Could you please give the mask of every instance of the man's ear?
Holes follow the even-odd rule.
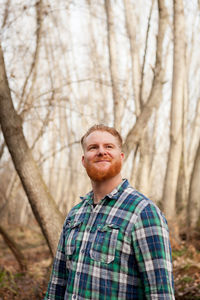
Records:
[[[122,162],[124,160],[125,156],[126,155],[122,152],[121,151],[121,156]]]
[[[85,159],[83,154],[82,159],[82,164],[85,168]]]

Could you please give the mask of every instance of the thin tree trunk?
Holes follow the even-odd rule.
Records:
[[[3,54],[0,46],[0,122],[3,134],[17,172],[20,178],[36,219],[40,226],[48,244],[51,254],[54,255],[57,247],[58,238],[62,227],[63,219],[61,214],[58,210],[56,205],[47,188],[42,178],[38,168],[34,160],[31,152],[24,137],[22,126],[22,120],[16,112],[13,105],[5,69]]]
[[[187,139],[188,107],[188,84],[187,75],[189,71],[186,68],[185,75],[184,81],[185,81],[184,87],[184,91],[183,112],[182,133],[183,137],[182,138],[182,150],[180,164],[178,179],[177,183],[176,200],[176,206],[177,214],[180,220],[183,220],[183,223],[185,223],[186,215],[186,209],[189,190],[189,185],[188,164],[188,158],[187,143]]]
[[[141,112],[140,97],[141,74],[141,70],[139,58],[139,48],[136,42],[136,28],[137,21],[136,17],[133,13],[133,9],[132,4],[130,0],[124,0],[126,26],[127,34],[129,38],[130,44],[130,53],[132,68],[132,84],[134,96],[134,100],[135,106],[136,117],[139,116],[140,112]]]
[[[174,0],[174,51],[173,74],[172,90],[171,109],[171,116],[170,139],[170,148],[168,158],[167,167],[164,186],[163,199],[163,205],[164,211],[168,220],[174,219],[176,215],[176,195],[178,178],[182,148],[182,131],[183,109],[184,92],[185,66],[185,51],[184,28],[184,16],[183,5],[182,0]]]
[[[1,161],[1,157],[2,157],[4,153],[5,145],[6,145],[4,141],[0,147],[0,159]]]
[[[104,73],[105,71],[102,64],[102,54],[103,53],[98,50],[98,46],[95,35],[96,35],[95,30],[96,32],[96,24],[94,24],[93,19],[93,15],[95,15],[96,9],[98,5],[98,4],[94,5],[90,0],[87,0],[87,1],[89,8],[90,16],[88,22],[88,31],[90,32],[91,40],[91,46],[90,50],[91,52],[92,76],[94,79],[94,84],[95,92],[98,96],[100,101],[99,102],[99,108],[97,111],[97,120],[103,122],[101,123],[106,123],[109,118],[109,114],[107,110],[108,101],[107,96],[107,86],[103,83],[104,79]],[[89,98],[93,99],[93,95],[90,95]],[[86,129],[89,126],[85,126]]]
[[[107,20],[107,28],[108,44],[109,58],[109,62],[112,90],[113,102],[114,122],[114,126],[117,130],[121,131],[121,120],[123,108],[123,99],[120,95],[119,89],[118,70],[118,61],[116,47],[116,43],[114,31],[114,25],[113,27],[114,19],[112,9],[111,1],[109,0],[105,0],[105,9]]]
[[[189,151],[188,156],[188,160],[187,165],[188,163],[188,168],[189,178],[190,178],[193,168],[195,157],[197,150],[200,137],[200,97],[197,102],[196,111],[196,113],[193,124],[191,126],[191,134]]]
[[[189,195],[188,208],[188,217],[189,227],[188,234],[188,238],[192,238],[193,235],[198,226],[198,231],[199,233],[200,223],[200,203],[199,199],[200,195],[200,143],[199,143],[194,164],[190,185]]]
[[[149,141],[148,132],[146,129],[144,136],[141,141],[140,146],[140,157],[137,175],[136,186],[137,189],[143,193],[148,196],[149,188],[149,184],[150,164],[150,160],[149,147],[150,149]]]
[[[36,24],[37,28],[36,33],[36,41],[35,50],[32,63],[30,69],[23,86],[21,100],[20,105],[24,104],[23,110],[21,114],[22,119],[27,110],[29,110],[34,99],[33,94],[33,92],[37,77],[37,69],[39,65],[38,63],[39,59],[39,52],[41,44],[42,30],[42,22],[43,4],[43,0],[38,0],[35,5],[36,15]],[[32,74],[31,86],[29,91],[27,95],[26,94],[27,85]]]
[[[7,233],[5,229],[0,225],[0,233],[2,236],[6,244],[9,248],[13,254],[19,264],[21,271],[26,271],[27,269],[27,262],[23,254],[19,248],[19,247],[11,236]]]
[[[145,72],[144,71],[146,63],[147,56],[148,44],[150,28],[150,25],[152,16],[153,8],[155,0],[152,0],[151,6],[148,18],[148,24],[146,32],[145,43],[144,53],[143,58],[141,70],[141,80],[140,85],[139,96],[140,106],[142,107],[146,99],[143,99],[144,85],[144,76]],[[161,4],[159,4],[163,11],[165,11],[165,6]]]
[[[130,182],[135,188],[137,178],[138,168],[137,158],[139,154],[139,144],[137,144],[135,148],[135,150],[133,154],[132,164],[131,171]]]

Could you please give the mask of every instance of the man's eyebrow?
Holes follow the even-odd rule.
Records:
[[[104,143],[104,145],[110,145],[114,146],[116,145],[111,142],[107,142],[109,143]]]
[[[95,143],[91,143],[93,144],[90,144],[86,147],[88,148],[92,146],[97,146],[99,144]]]

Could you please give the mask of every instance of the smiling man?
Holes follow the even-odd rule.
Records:
[[[174,299],[171,253],[167,223],[162,213],[154,203],[130,186],[129,181],[121,178],[121,172],[124,156],[122,149],[122,139],[119,133],[113,128],[103,125],[95,125],[88,130],[81,140],[83,150],[82,163],[91,181],[92,191],[82,198],[82,201],[71,210],[65,221],[54,262],[52,272],[45,299],[74,299],[81,300],[90,299],[95,300],[154,299]]]

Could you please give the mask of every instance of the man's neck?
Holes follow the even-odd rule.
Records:
[[[94,195],[94,204],[96,204],[108,194],[122,182],[122,179],[121,174],[118,174],[118,175],[114,177],[101,182],[97,182],[91,181],[92,186]]]

